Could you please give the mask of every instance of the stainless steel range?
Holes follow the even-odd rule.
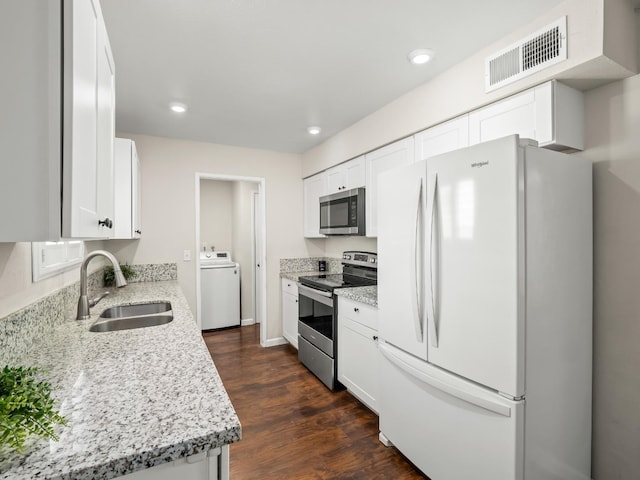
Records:
[[[300,361],[330,389],[335,390],[343,388],[337,379],[337,299],[334,290],[340,288],[373,285],[377,285],[377,254],[366,252],[346,251],[342,256],[343,273],[299,277],[299,288],[298,355]]]

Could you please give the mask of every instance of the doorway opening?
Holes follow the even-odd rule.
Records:
[[[265,179],[260,177],[251,177],[202,173],[196,173],[195,178],[195,230],[196,247],[195,251],[200,252],[195,256],[196,278],[196,315],[199,328],[203,326],[203,303],[201,259],[202,252],[228,252],[232,260],[240,265],[240,325],[260,324],[260,341],[263,347],[266,343],[266,275],[265,260],[266,256],[265,225]]]

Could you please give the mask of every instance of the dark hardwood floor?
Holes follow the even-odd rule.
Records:
[[[259,325],[238,328],[203,334],[203,336],[242,424],[242,440],[230,446],[230,468],[231,480],[284,479],[426,479],[423,475],[393,448],[386,448],[378,440],[378,417],[345,391],[331,392],[297,360],[297,351],[288,345],[262,349],[259,343]]]

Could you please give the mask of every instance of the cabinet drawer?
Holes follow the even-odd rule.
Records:
[[[341,297],[338,298],[338,313],[339,317],[347,318],[352,320],[376,331],[378,330],[378,313],[376,308],[372,306]]]
[[[298,296],[298,286],[297,282],[294,281],[289,279],[283,278],[281,279],[282,285],[282,292],[284,293],[288,293],[293,295]]]

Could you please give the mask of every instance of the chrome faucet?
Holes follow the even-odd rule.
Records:
[[[87,277],[87,266],[91,259],[97,256],[101,255],[107,258],[113,265],[116,287],[120,288],[127,285],[126,281],[116,258],[109,252],[102,250],[95,250],[87,255],[80,268],[80,297],[78,303],[77,316],[77,320],[82,320],[90,318],[90,306],[87,294],[88,284]]]

